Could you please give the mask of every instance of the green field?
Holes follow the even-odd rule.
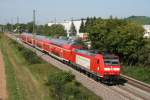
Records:
[[[123,66],[122,68],[122,72],[123,74],[131,77],[136,79],[150,84],[150,68],[141,66]]]
[[[12,40],[1,34],[0,35],[0,48],[2,52],[5,63],[6,70],[7,84],[8,92],[9,96],[9,100],[59,100],[61,99],[66,100],[79,100],[80,97],[80,100],[100,100],[101,98],[97,96],[79,83],[74,80],[74,78],[70,80],[65,80],[65,84],[60,84],[56,85],[52,83],[52,79],[53,80],[57,83],[58,82],[62,82],[62,80],[56,81],[54,76],[59,79],[64,77],[59,77],[60,73],[64,73],[64,76],[68,75],[72,75],[67,73],[60,70],[44,61],[43,61],[34,54],[29,50],[23,48],[18,44]],[[62,89],[61,91],[62,93],[59,95],[59,90],[57,95],[56,86],[58,86]],[[25,55],[27,54],[32,54],[30,55]],[[59,96],[59,97],[58,99],[58,94]]]

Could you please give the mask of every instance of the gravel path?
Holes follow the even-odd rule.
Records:
[[[7,91],[6,82],[5,69],[4,65],[3,58],[1,51],[0,52],[0,100],[7,100],[8,98]]]

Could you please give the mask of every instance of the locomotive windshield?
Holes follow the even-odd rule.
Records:
[[[117,56],[105,56],[104,59],[104,63],[107,65],[119,65],[119,60]]]

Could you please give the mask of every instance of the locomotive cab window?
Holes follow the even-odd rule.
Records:
[[[104,63],[107,65],[119,65],[119,58],[115,56],[106,56],[108,57],[104,57]]]
[[[111,65],[111,62],[107,60],[105,60],[104,63],[108,65]]]
[[[119,61],[112,61],[112,65],[119,65]]]
[[[104,62],[106,65],[119,65],[119,60],[118,60],[114,59],[116,60],[112,59],[107,60],[109,59],[105,59]]]

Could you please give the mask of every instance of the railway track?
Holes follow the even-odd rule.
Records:
[[[139,88],[132,85],[128,83],[127,83],[123,86],[119,85],[115,86],[111,86],[110,88],[115,91],[124,96],[132,100],[149,100],[150,96],[150,93]]]
[[[67,65],[60,62],[55,59],[54,59],[48,55],[43,53],[40,51],[28,45],[23,43],[17,39],[14,35],[6,34],[9,37],[15,40],[16,40],[23,45],[31,50],[36,52],[38,56],[39,56],[44,60],[48,62],[62,70],[72,71],[72,73],[76,76],[76,80],[78,81],[86,87],[92,91],[99,96],[100,96],[105,100],[150,100],[150,89],[149,85],[148,85],[144,83],[131,78],[124,75],[121,76],[128,81],[128,82],[123,85],[109,86],[100,83],[79,72],[75,70]]]
[[[146,83],[142,82],[132,78],[125,75],[122,75],[120,76],[127,80],[129,84],[133,85],[141,89],[150,93],[150,85]]]

